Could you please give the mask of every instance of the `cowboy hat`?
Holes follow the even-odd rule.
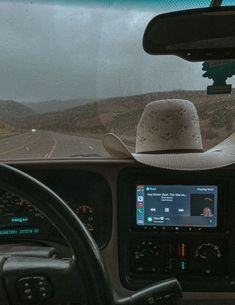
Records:
[[[152,166],[162,168],[178,170],[203,170],[223,167],[235,163],[235,133],[216,146],[204,152],[203,149],[198,115],[194,106],[190,101],[178,99],[170,99],[166,100],[161,100],[152,102],[146,105],[137,126],[135,153],[131,153],[127,147],[119,137],[111,133],[106,134],[103,139],[103,144],[105,148],[111,156],[121,158],[132,158],[141,163]]]

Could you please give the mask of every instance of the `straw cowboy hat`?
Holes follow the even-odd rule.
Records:
[[[190,101],[178,99],[169,99],[167,100],[161,100],[152,102],[146,105],[142,115],[137,126],[135,153],[131,153],[121,139],[117,136],[111,133],[106,134],[103,139],[103,144],[105,148],[111,156],[119,158],[132,158],[141,163],[152,166],[162,168],[180,170],[203,170],[223,167],[235,163],[235,133],[216,146],[204,152],[203,149],[198,115],[194,106]]]

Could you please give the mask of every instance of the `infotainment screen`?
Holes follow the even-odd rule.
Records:
[[[139,226],[184,227],[217,227],[218,188],[216,185],[136,185],[136,225]]]

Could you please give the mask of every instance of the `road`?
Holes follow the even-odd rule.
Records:
[[[106,152],[102,145],[102,141],[98,139],[89,138],[85,138],[77,136],[63,134],[55,132],[36,130],[38,131],[33,132],[31,131],[1,139],[0,140],[0,160],[9,159],[20,159],[24,158],[29,159],[48,159],[53,158],[68,157],[80,155],[86,155],[95,156],[93,155],[107,156]]]

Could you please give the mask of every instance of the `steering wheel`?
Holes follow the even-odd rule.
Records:
[[[176,279],[171,279],[149,287],[140,291],[129,297],[121,299],[114,292],[111,285],[100,254],[98,249],[93,239],[77,216],[62,199],[47,187],[37,180],[30,176],[14,168],[4,164],[0,164],[0,185],[2,189],[16,194],[29,201],[47,217],[58,229],[67,241],[73,252],[73,257],[69,259],[48,258],[2,255],[0,254],[0,304],[3,305],[15,304],[13,305],[38,304],[64,304],[73,303],[95,305],[106,305],[121,304],[125,305],[136,304],[156,304],[160,301],[170,301],[178,299],[182,296],[180,285]]]

